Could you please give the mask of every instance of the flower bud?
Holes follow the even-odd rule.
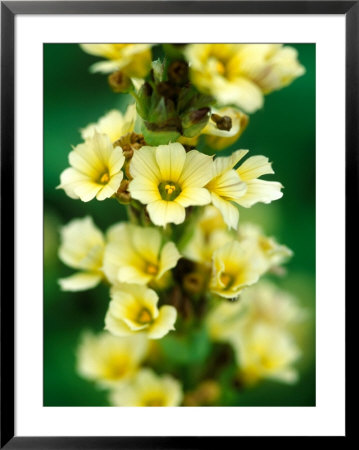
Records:
[[[118,71],[114,72],[108,76],[108,82],[112,90],[116,93],[125,93],[129,91],[131,89],[132,85],[131,79],[121,71]]]
[[[189,70],[188,65],[185,61],[174,61],[169,65],[168,70],[168,76],[169,80],[176,84],[181,85],[182,85],[188,82],[189,80],[188,74]]]
[[[228,116],[221,116],[217,114],[212,114],[211,117],[211,119],[216,125],[219,130],[230,131],[232,127],[232,119]]]

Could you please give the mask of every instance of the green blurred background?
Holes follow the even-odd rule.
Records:
[[[103,231],[110,225],[126,217],[124,209],[110,201],[85,203],[68,198],[62,190],[56,190],[60,174],[68,165],[68,152],[81,141],[79,130],[114,108],[123,110],[131,99],[126,96],[113,94],[108,87],[106,77],[100,74],[89,74],[89,66],[97,59],[85,53],[75,44],[44,44],[44,406],[107,406],[106,394],[76,375],[75,351],[81,333],[85,328],[101,332],[108,303],[108,289],[103,286],[81,293],[61,292],[57,282],[58,278],[70,275],[73,271],[62,264],[57,257],[60,227],[72,219],[91,215],[96,223]],[[223,154],[238,148],[250,149],[250,155],[263,154],[272,160],[275,174],[271,179],[281,182],[285,186],[283,198],[269,205],[256,205],[248,210],[241,208],[241,220],[250,220],[260,224],[264,231],[292,249],[295,255],[287,265],[287,276],[275,279],[276,283],[296,296],[308,313],[308,318],[297,334],[303,355],[297,366],[300,373],[300,381],[292,386],[267,380],[241,394],[231,402],[245,406],[315,406],[315,44],[298,44],[299,59],[306,69],[306,74],[287,87],[266,97],[264,108],[251,116],[249,126],[238,142]]]

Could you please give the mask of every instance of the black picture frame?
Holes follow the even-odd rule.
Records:
[[[358,207],[359,113],[359,1],[161,1],[56,1],[52,2],[40,1],[1,1],[1,52],[2,56],[1,71],[2,88],[1,93],[1,216],[4,220],[1,221],[1,416],[1,448],[12,449],[116,449],[146,448],[153,449],[205,448],[210,445],[217,446],[224,439],[227,445],[239,445],[238,438],[242,440],[247,437],[73,437],[35,437],[15,436],[14,429],[15,410],[14,403],[14,268],[14,180],[14,86],[15,16],[21,14],[191,14],[299,14],[304,15],[315,14],[330,14],[345,15],[346,25],[346,298],[353,287],[354,273],[356,265],[350,257],[357,242],[358,221],[352,211]],[[348,410],[349,395],[346,397],[346,438],[350,437]],[[348,322],[346,322],[346,343],[350,342]]]

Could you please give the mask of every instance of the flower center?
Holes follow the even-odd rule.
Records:
[[[159,398],[153,398],[146,401],[146,406],[156,407],[157,406],[163,406],[164,403],[162,398],[158,397]]]
[[[157,275],[158,271],[158,267],[154,264],[150,263],[148,263],[146,268],[146,272],[151,275]]]
[[[224,284],[224,288],[227,289],[233,284],[234,278],[233,276],[225,272],[223,272],[220,276],[220,281]]]
[[[110,172],[106,171],[100,175],[99,179],[99,183],[102,184],[106,184],[108,183],[110,179],[109,173]]]
[[[141,324],[146,324],[152,321],[152,316],[150,312],[147,308],[142,308],[138,314],[137,318],[137,322]]]
[[[224,75],[224,74],[226,70],[224,65],[223,62],[219,61],[217,61],[216,67],[217,71],[220,75]]]
[[[169,201],[173,201],[174,199],[178,197],[181,192],[181,188],[178,184],[171,181],[163,181],[165,182],[161,182],[158,186],[159,191],[163,200]]]
[[[110,361],[108,361],[108,365],[106,369],[106,378],[110,380],[114,380],[121,379],[126,373],[128,369],[128,365],[126,361],[121,358],[115,358],[117,357],[110,359]]]

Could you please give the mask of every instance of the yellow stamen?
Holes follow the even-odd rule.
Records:
[[[146,270],[148,274],[152,275],[156,275],[158,272],[158,267],[156,265],[149,263],[147,266]]]
[[[152,321],[152,317],[149,311],[145,308],[143,308],[138,315],[137,321],[142,324],[145,324]]]
[[[225,72],[225,68],[224,64],[220,61],[217,61],[217,65],[216,66],[217,72],[221,75],[223,75]]]
[[[233,277],[225,272],[220,275],[220,281],[226,286],[224,287],[228,287],[233,280]]]
[[[100,181],[100,183],[104,184],[108,183],[109,179],[110,179],[109,174],[110,173],[106,172],[102,174],[99,181]]]
[[[174,185],[170,185],[169,184],[165,185],[165,190],[166,190],[168,195],[170,195],[175,191],[176,187]]]

